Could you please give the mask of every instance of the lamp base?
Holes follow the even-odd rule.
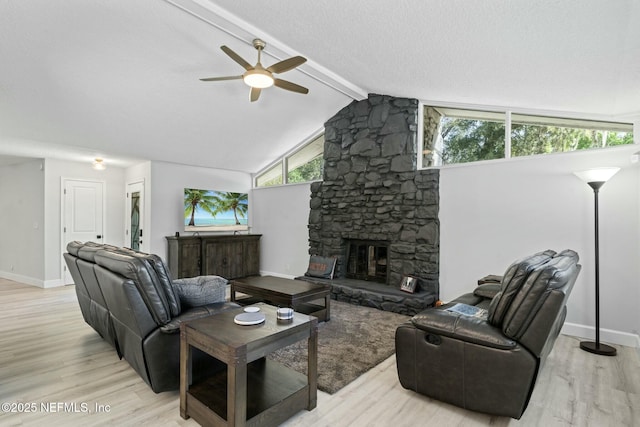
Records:
[[[600,355],[612,356],[616,356],[617,350],[610,346],[605,344],[587,341],[582,341],[584,342],[580,342],[580,348],[588,352]]]

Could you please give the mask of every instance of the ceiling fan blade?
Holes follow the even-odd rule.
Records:
[[[301,56],[296,56],[279,62],[267,68],[267,71],[274,73],[282,73],[290,70],[306,62],[308,60]]]
[[[257,101],[260,95],[261,91],[261,89],[259,88],[251,87],[250,94],[250,101],[253,102]]]
[[[199,80],[204,81],[218,81],[231,80],[242,79],[242,75],[238,75],[240,76],[230,76],[218,77],[202,78]]]
[[[224,45],[220,47],[226,54],[248,71],[253,69],[254,67],[246,61],[231,49]]]
[[[294,92],[300,93],[302,94],[306,94],[310,91],[308,89],[304,87],[288,81],[280,79],[274,79],[274,85],[280,88]]]

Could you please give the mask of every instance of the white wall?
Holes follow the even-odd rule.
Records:
[[[9,279],[42,286],[44,274],[44,186],[43,159],[35,159],[22,164],[0,167],[0,237],[0,276]]]
[[[124,199],[123,185],[124,172],[122,168],[109,167],[104,171],[94,171],[89,163],[72,162],[55,159],[39,159],[16,165],[0,168],[0,235],[3,236],[0,243],[0,276],[41,287],[49,287],[63,285],[62,264],[63,246],[61,228],[61,188],[62,178],[93,180],[105,182],[106,213],[105,217],[104,242],[122,246]]]
[[[252,193],[253,232],[263,235],[261,239],[261,273],[291,278],[304,274],[307,269],[309,260],[308,225],[310,194],[310,183],[273,187],[266,187],[254,189]]]
[[[125,208],[124,185],[124,169],[110,166],[105,171],[97,171],[93,169],[91,163],[73,162],[55,159],[45,159],[44,204],[44,287],[62,285],[62,260],[63,246],[61,230],[61,193],[62,178],[70,179],[104,181],[105,185],[105,215],[104,242],[119,246],[123,245],[124,226],[123,213]],[[67,242],[63,242],[65,247]]]
[[[487,274],[501,274],[514,259],[548,248],[558,251],[569,247],[579,253],[583,268],[568,302],[567,332],[593,339],[593,326],[595,322],[594,266],[594,196],[591,188],[574,176],[573,172],[595,167],[614,166],[624,168],[600,189],[600,300],[601,340],[636,346],[640,328],[639,311],[640,297],[639,236],[639,167],[630,164],[630,154],[639,150],[637,146],[610,149],[551,155],[442,168],[440,179],[440,220],[441,224],[440,279],[441,299],[446,300],[471,290],[479,278]]]
[[[151,245],[149,251],[158,255],[165,259],[167,255],[167,242],[165,237],[174,235],[176,231],[184,235],[190,233],[184,233],[184,188],[193,188],[235,192],[250,193],[251,183],[251,175],[241,172],[215,169],[160,162],[152,162],[150,184],[144,190],[149,193],[150,203],[145,206],[149,214],[150,221],[146,226],[149,231],[147,239],[150,239]],[[249,224],[251,228],[253,218],[253,202],[250,194],[249,199]]]

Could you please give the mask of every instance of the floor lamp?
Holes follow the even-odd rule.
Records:
[[[580,342],[580,348],[588,352],[601,355],[616,356],[616,349],[611,346],[600,343],[599,306],[599,230],[598,226],[599,222],[598,211],[598,193],[600,188],[614,175],[621,169],[614,167],[607,167],[587,170],[573,173],[579,178],[588,184],[593,189],[594,193],[595,225],[595,322],[595,342],[591,341],[584,341]]]

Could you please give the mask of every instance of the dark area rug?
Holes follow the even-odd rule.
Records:
[[[395,353],[394,337],[397,326],[408,320],[410,316],[384,311],[373,308],[358,306],[343,302],[331,300],[331,318],[329,322],[320,323],[318,327],[318,388],[331,395]],[[307,341],[304,340],[270,354],[268,358],[275,360],[301,373],[306,374]]]

